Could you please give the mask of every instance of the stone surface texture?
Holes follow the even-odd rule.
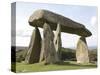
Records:
[[[89,58],[88,49],[85,37],[80,37],[80,38],[77,44],[76,55],[77,63],[89,63]]]
[[[31,26],[35,26],[43,28],[43,26],[45,22],[49,24],[52,30],[56,30],[58,22],[59,24],[60,22],[61,27],[61,31],[63,32],[72,33],[70,34],[75,34],[86,37],[93,35],[92,34],[84,25],[76,22],[68,18],[63,16],[47,10],[39,9],[41,10],[37,10],[30,16],[29,21],[28,21]]]
[[[27,56],[26,54],[25,62],[31,64],[39,62],[41,49],[41,36],[38,28],[36,26],[32,34],[30,42],[28,49]]]
[[[59,59],[61,59],[61,49],[62,45],[61,38],[61,25],[59,24],[58,23],[57,28],[55,32],[54,41],[55,48],[58,55]]]
[[[50,27],[46,22],[43,27],[44,31],[43,29],[43,48],[41,49],[44,49],[44,58],[45,64],[52,64],[58,62],[58,57],[55,49],[53,39],[54,41],[54,35]]]

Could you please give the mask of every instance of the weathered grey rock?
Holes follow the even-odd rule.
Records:
[[[38,28],[36,26],[32,34],[29,47],[28,50],[25,60],[25,62],[30,64],[39,62],[40,55],[41,47],[41,36]]]
[[[56,51],[60,60],[61,60],[61,49],[62,45],[61,40],[61,25],[59,24],[58,23],[57,27],[54,38],[54,43]]]
[[[76,51],[76,55],[77,63],[89,63],[89,58],[88,49],[85,37],[81,37],[78,42]]]
[[[43,29],[43,44],[44,54],[44,58],[45,64],[52,64],[58,62],[58,59],[56,51],[54,45],[53,41],[54,39],[54,35],[51,29],[50,28],[50,27],[46,22],[43,27],[44,31]]]
[[[39,62],[42,62],[44,59],[44,40],[42,40],[42,44],[40,56]]]
[[[55,13],[47,10],[41,10],[43,9],[39,10],[38,10],[33,13],[30,17],[29,20],[29,24],[32,26],[37,26],[42,28],[45,22],[49,24],[52,30],[56,30],[58,22],[59,23],[61,24],[61,31],[63,32],[72,33],[70,34],[75,34],[86,37],[90,36],[93,34],[86,28],[85,27],[85,26],[72,20],[61,15]]]

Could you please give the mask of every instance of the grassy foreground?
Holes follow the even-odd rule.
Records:
[[[16,63],[16,72],[36,72],[45,71],[49,71],[62,70],[71,70],[80,69],[84,69],[95,68],[98,66],[95,64],[90,63],[88,64],[78,64],[74,61],[66,61],[68,62],[63,62],[59,64],[56,64],[44,65],[42,61],[42,63],[30,64],[20,63]]]

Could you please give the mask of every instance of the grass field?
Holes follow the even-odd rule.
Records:
[[[68,62],[64,62],[57,64],[44,65],[42,61],[42,63],[30,64],[20,63],[16,63],[16,72],[35,72],[46,71],[50,71],[63,70],[70,70],[81,69],[85,69],[96,68],[97,66],[97,65],[92,63],[86,64],[78,64],[74,61],[66,61]]]

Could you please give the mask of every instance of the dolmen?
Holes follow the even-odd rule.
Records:
[[[38,10],[37,10],[30,16],[28,21],[30,26],[32,26],[36,28],[34,29],[32,34],[30,43],[27,54],[25,60],[26,63],[31,63],[31,64],[40,62],[44,61],[44,64],[53,64],[61,61],[61,51],[62,45],[61,36],[61,32],[69,33],[71,34],[75,34],[79,36],[80,36],[77,46],[76,51],[76,57],[77,63],[89,63],[89,59],[88,48],[86,41],[86,37],[88,37],[92,35],[92,33],[82,24],[76,22],[68,18],[53,12],[47,10],[42,9]],[[40,28],[38,27],[43,28],[43,39],[42,39],[38,28]],[[53,30],[55,30],[55,34],[54,35]]]

